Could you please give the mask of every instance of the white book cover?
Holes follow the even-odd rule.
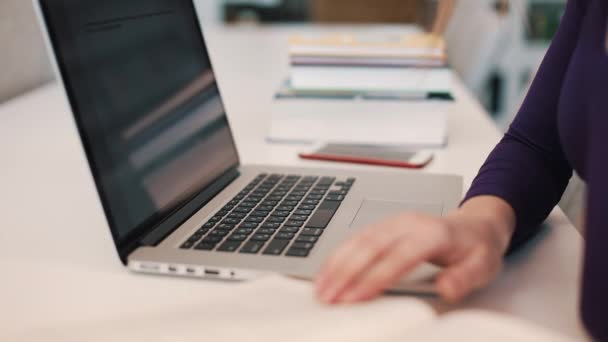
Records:
[[[395,91],[429,93],[427,92],[450,93],[452,88],[452,71],[446,68],[422,68],[378,67],[334,67],[312,66],[291,66],[291,85],[294,89],[305,90],[339,90],[346,91],[350,90],[373,91]]]

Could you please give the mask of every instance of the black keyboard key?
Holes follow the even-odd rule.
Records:
[[[222,238],[224,237],[216,236],[207,236],[200,242],[203,243],[209,243],[216,244],[224,239]]]
[[[266,228],[261,228],[257,230],[256,233],[261,234],[266,234],[271,235],[275,233],[276,231],[276,229]]]
[[[303,204],[298,207],[298,210],[313,210],[317,207],[315,205]]]
[[[305,228],[304,230],[303,228],[301,235],[306,236],[312,236],[317,237],[322,235],[323,233],[323,229],[311,228]]]
[[[304,215],[309,216],[311,215],[313,211],[311,210],[297,210],[293,213],[296,215]]]
[[[188,241],[192,242],[196,242],[202,238],[204,234],[200,233],[196,232],[198,233],[196,233],[189,238]]]
[[[246,213],[232,212],[232,213],[228,215],[228,218],[240,219],[238,220],[245,218],[247,214]]]
[[[286,254],[287,256],[294,257],[306,257],[309,255],[310,251],[309,249],[302,249],[291,247]]]
[[[209,219],[208,223],[216,223],[220,221],[223,217],[223,216],[216,215],[214,216],[213,217]]]
[[[319,200],[323,198],[323,197],[324,196],[320,195],[311,194],[306,197],[307,200]]]
[[[286,197],[285,200],[290,201],[300,201],[305,196],[301,195],[290,195]]]
[[[238,234],[251,235],[249,234],[253,233],[254,229],[248,228],[238,228],[234,233],[234,234]]]
[[[234,241],[241,242],[247,239],[248,236],[244,234],[234,234],[228,237],[228,241]]]
[[[290,220],[286,222],[285,221],[285,226],[288,227],[294,227],[299,228],[303,226],[304,225],[304,221],[296,221]]]
[[[266,222],[271,223],[282,223],[284,222],[286,218],[285,217],[271,216],[266,221]]]
[[[293,211],[295,207],[293,206],[287,206],[283,205],[276,208],[277,211],[284,211],[289,212]]]
[[[267,211],[272,211],[274,208],[274,206],[271,206],[261,205],[257,207],[256,210]]]
[[[277,217],[287,217],[292,213],[289,211],[283,211],[277,210],[272,213],[272,216]]]
[[[248,241],[243,247],[240,251],[240,253],[256,254],[260,251],[264,244],[264,242],[254,241]]]
[[[216,222],[207,222],[209,223],[205,223],[202,227],[203,228],[213,228],[215,226]]]
[[[267,222],[266,222],[260,227],[265,228],[274,229],[278,229],[281,225],[281,223]]]
[[[317,200],[309,199],[305,199],[303,202],[303,204],[312,205],[316,206],[321,201]]]
[[[229,218],[227,218],[223,220],[222,223],[223,224],[235,225],[241,222],[241,219]]]
[[[275,239],[274,241],[273,239],[264,251],[263,254],[268,255],[279,255],[282,253],[289,243],[289,240],[279,240]]]
[[[255,210],[249,215],[256,217],[267,217],[270,213],[269,211]]]
[[[315,245],[314,243],[306,242],[295,242],[291,247],[293,248],[311,250],[314,246]]]
[[[244,222],[247,223],[260,223],[265,220],[264,219],[263,217],[248,216],[245,220]]]
[[[242,213],[246,214],[252,211],[253,210],[252,207],[244,207],[240,206],[236,208],[235,208],[233,212],[234,213]]]
[[[203,235],[207,233],[210,229],[208,228],[201,228],[195,233],[200,234],[202,234]]]
[[[225,252],[235,252],[240,247],[241,243],[242,242],[234,241],[228,241],[224,243],[218,248],[218,251]]]
[[[328,195],[325,200],[328,201],[337,201],[339,202],[344,200],[345,198],[345,196],[341,195]]]
[[[254,229],[258,227],[259,225],[259,223],[253,222],[244,222],[238,226],[239,228]]]
[[[218,225],[216,229],[226,230],[230,230],[234,229],[236,225],[234,224],[224,223],[222,223]]]
[[[251,209],[257,206],[258,203],[257,202],[253,202],[245,201],[246,202],[242,202],[237,208],[247,208]]]
[[[262,202],[261,205],[266,206],[270,206],[274,207],[278,205],[279,203],[278,201],[274,201],[266,200]]]
[[[340,206],[340,202],[330,201],[324,201],[319,207],[313,215],[306,225],[307,228],[326,228]]]
[[[283,227],[280,231],[282,233],[296,233],[298,232],[300,228],[296,227],[292,227],[286,226],[287,227]]]
[[[300,234],[296,240],[297,243],[303,242],[304,243],[315,243],[318,239],[318,237],[312,236],[308,236]]]
[[[264,199],[264,196],[256,196],[250,195],[252,196],[248,196],[245,200],[249,202],[256,203],[258,203]]]
[[[275,239],[284,240],[290,240],[294,238],[296,234],[284,232],[279,232],[275,237]]]
[[[340,195],[343,196],[347,194],[348,192],[344,190],[334,190],[336,191],[331,191],[330,190],[329,195],[340,196]]]
[[[352,185],[353,184],[357,181],[356,180],[355,178],[348,178],[346,182],[347,182],[347,183]]]
[[[257,233],[253,235],[250,240],[253,241],[268,241],[271,237],[271,235],[269,234],[257,234]]]
[[[199,250],[209,250],[209,251],[214,249],[216,245],[216,243],[212,243],[206,242],[203,241],[194,247],[194,249]]]
[[[282,206],[294,206],[298,205],[299,201],[287,200],[286,200],[281,203]]]
[[[214,237],[212,236],[223,237],[229,234],[230,232],[229,230],[225,230],[218,229],[211,231],[209,234],[209,236]]]
[[[291,221],[305,221],[310,217],[307,215],[293,215],[289,217],[290,222]]]
[[[216,215],[222,216],[222,217],[226,216],[229,212],[230,211],[224,210],[220,210]]]
[[[189,240],[185,242],[179,247],[182,249],[189,249],[193,247],[196,242],[197,241],[191,241]]]
[[[334,183],[335,179],[335,177],[322,177],[317,184],[320,185],[330,185]]]

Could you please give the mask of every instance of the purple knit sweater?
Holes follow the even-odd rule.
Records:
[[[574,170],[587,182],[589,189],[586,222],[586,235],[585,258],[581,306],[582,318],[589,332],[598,340],[608,340],[608,152],[604,152],[604,148],[608,148],[608,54],[607,49],[608,11],[608,0],[570,0],[560,28],[547,54],[519,113],[503,139],[497,146],[481,169],[468,194],[467,199],[481,195],[494,195],[506,200],[515,210],[517,217],[517,227],[512,243],[515,247],[532,236],[560,199]]]

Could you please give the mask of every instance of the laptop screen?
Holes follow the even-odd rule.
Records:
[[[115,237],[120,242],[136,231],[158,224],[194,196],[209,186],[226,172],[238,165],[238,157],[216,81],[193,5],[191,0],[44,0],[42,7],[73,109],[103,203]]]

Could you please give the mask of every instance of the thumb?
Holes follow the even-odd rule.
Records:
[[[499,273],[501,266],[501,262],[494,261],[492,255],[483,251],[479,250],[471,253],[463,259],[441,271],[437,277],[436,284],[437,290],[442,298],[449,302],[458,302],[475,290],[486,285]]]

